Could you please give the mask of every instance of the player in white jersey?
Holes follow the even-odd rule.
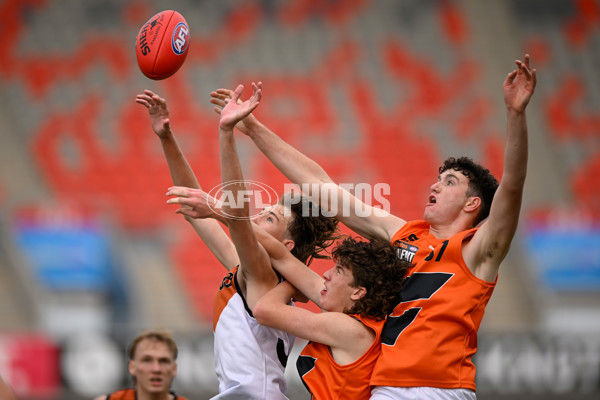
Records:
[[[287,357],[294,343],[294,337],[288,333],[260,325],[253,316],[251,311],[248,307],[237,283],[237,266],[224,280],[215,302],[215,311],[216,323],[214,327],[215,336],[214,345],[215,350],[216,372],[220,382],[218,399],[245,399],[252,398],[275,399],[285,399],[286,383],[284,376],[284,369],[287,363]]]
[[[271,267],[267,253],[258,243],[253,233],[253,224],[258,225],[283,243],[301,261],[308,262],[330,243],[337,226],[336,219],[319,216],[313,217],[300,216],[305,199],[290,206],[291,210],[285,211],[283,202],[274,204],[250,220],[247,203],[243,201],[243,207],[230,206],[222,208],[232,219],[221,221],[227,223],[235,247],[216,220],[197,220],[186,214],[186,205],[198,201],[206,201],[207,195],[201,190],[171,131],[166,101],[150,91],[137,96],[136,101],[148,108],[153,128],[161,141],[175,187],[169,189],[169,203],[182,205],[178,212],[184,215],[214,254],[229,271],[223,280],[215,301],[213,324],[215,335],[215,362],[219,385],[218,399],[285,399],[286,388],[284,370],[288,355],[293,343],[293,337],[285,333],[258,325],[252,315],[252,309],[260,297],[281,280]],[[253,85],[254,95],[246,102],[233,101],[221,112],[220,125],[222,182],[244,181],[233,137],[233,128],[238,121],[249,114],[258,104],[260,97],[260,86]],[[233,198],[246,188],[242,185],[231,185]],[[244,87],[238,87],[236,101]]]

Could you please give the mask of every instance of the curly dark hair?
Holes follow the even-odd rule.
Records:
[[[328,217],[324,216],[319,206],[310,200],[305,196],[300,196],[299,201],[291,200],[291,194],[286,194],[283,199],[283,203],[289,206],[292,212],[292,217],[287,228],[291,238],[295,243],[291,252],[294,256],[307,265],[310,265],[313,259],[328,259],[331,257],[324,251],[330,246],[339,238],[338,227],[338,220],[334,217]]]
[[[393,309],[397,302],[395,300],[403,285],[410,263],[404,260],[400,260],[395,249],[389,242],[378,239],[368,241],[358,240],[351,237],[347,237],[337,244],[332,253],[333,257],[337,264],[352,271],[353,280],[353,287],[364,287],[367,293],[349,309],[343,311],[348,314],[357,314],[361,316],[374,318],[380,320],[384,319]]]
[[[461,157],[457,158],[451,157],[444,161],[443,165],[439,167],[439,173],[441,174],[446,171],[452,169],[461,173],[469,179],[469,189],[466,196],[475,196],[480,198],[482,203],[479,211],[472,226],[475,226],[488,217],[492,202],[494,196],[499,184],[496,178],[491,174],[489,170],[467,157]]]

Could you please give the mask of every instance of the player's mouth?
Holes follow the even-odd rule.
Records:
[[[154,377],[150,379],[151,384],[154,386],[158,386],[162,385],[163,381],[163,379],[159,377]]]
[[[436,204],[437,201],[434,195],[430,195],[428,199],[428,203],[425,205],[427,206]]]
[[[320,294],[323,295],[327,292],[327,288],[324,284],[324,288],[321,290]]]

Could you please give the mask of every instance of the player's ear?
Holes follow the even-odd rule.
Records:
[[[469,213],[474,212],[478,210],[482,203],[480,197],[476,196],[470,196],[472,197],[468,197],[466,202],[463,208],[464,210],[465,211]]]
[[[367,293],[367,292],[366,288],[361,286],[361,287],[354,288],[354,290],[352,294],[351,295],[351,300],[356,301],[357,301],[364,297]]]
[[[135,364],[133,360],[130,360],[128,363],[128,369],[129,373],[131,376],[135,376],[136,371]]]
[[[290,251],[295,247],[295,243],[294,241],[290,239],[287,239],[283,241],[283,243],[286,247],[288,251]]]

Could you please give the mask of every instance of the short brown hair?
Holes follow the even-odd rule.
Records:
[[[135,356],[135,353],[140,342],[146,339],[161,342],[166,344],[170,351],[173,357],[173,360],[176,360],[178,355],[178,349],[174,339],[170,331],[159,329],[157,330],[147,330],[139,334],[132,342],[129,348],[128,353],[129,359],[133,360]]]
[[[403,285],[410,263],[400,259],[397,255],[397,251],[389,242],[378,239],[368,241],[358,240],[347,236],[341,243],[337,244],[332,253],[334,260],[341,266],[350,270],[353,277],[353,287],[364,287],[367,294],[357,301],[352,308],[343,311],[348,314],[356,314],[381,320],[391,313],[396,303],[396,298]]]

